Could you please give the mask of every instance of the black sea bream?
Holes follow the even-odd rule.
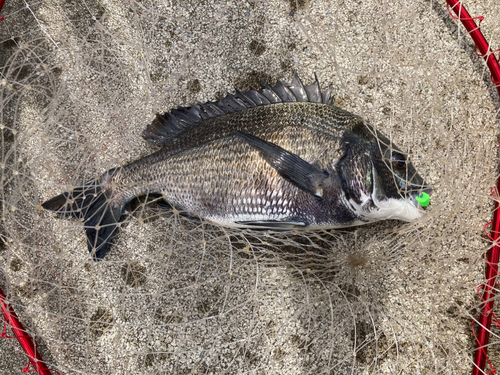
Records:
[[[48,200],[41,206],[65,216],[73,216],[83,220],[88,240],[88,248],[96,259],[102,258],[107,251],[125,205],[135,197],[146,194],[160,194],[169,206],[227,227],[284,230],[303,228],[314,230],[354,226],[386,219],[411,220],[421,217],[424,212],[417,201],[430,190],[408,159],[389,139],[374,130],[359,117],[332,105],[330,90],[321,92],[318,80],[305,87],[295,74],[290,85],[278,81],[273,88],[263,82],[263,89],[227,95],[223,100],[177,109],[157,117],[144,131],[143,136],[148,141],[163,146],[159,151],[125,166],[107,171],[98,179]]]

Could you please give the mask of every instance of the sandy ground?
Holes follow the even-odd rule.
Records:
[[[490,220],[493,205],[489,192],[497,178],[498,97],[464,30],[449,16],[443,1],[384,2],[292,0],[288,1],[62,2],[6,2],[0,27],[0,72],[3,182],[0,286],[8,293],[31,334],[35,336],[50,367],[67,374],[468,374],[474,345],[470,324],[480,300],[475,291],[483,279],[483,252],[489,247],[481,227]],[[229,90],[259,85],[258,80],[290,79],[292,68],[309,84],[316,72],[322,85],[332,84],[336,105],[361,116],[411,154],[417,169],[435,189],[426,219],[408,224],[391,221],[340,232],[296,236],[235,233],[164,212],[153,204],[130,207],[113,247],[103,262],[95,263],[88,257],[82,225],[36,209],[45,198],[157,150],[139,136],[156,112],[222,97]],[[471,14],[486,16],[481,28],[494,45],[500,45],[500,3],[486,0],[466,3]],[[0,339],[0,373],[19,374],[26,361],[13,342]],[[499,334],[494,330],[490,350],[493,365],[500,366]]]

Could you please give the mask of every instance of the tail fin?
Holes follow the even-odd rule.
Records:
[[[88,248],[94,259],[98,260],[102,259],[108,250],[119,220],[122,215],[124,204],[117,206],[112,201],[103,187],[99,180],[92,180],[79,187],[75,188],[71,191],[60,194],[43,203],[42,208],[53,211],[65,217],[74,217],[83,219],[85,231],[86,231]]]

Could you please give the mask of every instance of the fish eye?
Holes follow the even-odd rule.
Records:
[[[407,163],[407,159],[402,155],[397,153],[393,153],[391,159],[393,167],[400,170],[405,169],[406,169]]]

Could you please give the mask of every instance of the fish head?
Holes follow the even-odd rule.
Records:
[[[430,194],[432,190],[423,178],[419,175],[407,154],[403,152],[385,136],[363,124],[363,131],[354,132],[344,138],[345,142],[344,146],[345,152],[340,164],[339,174],[341,175],[343,189],[347,200],[355,213],[364,221],[376,221],[390,219],[409,221],[420,218],[425,215],[422,199],[423,194]]]

